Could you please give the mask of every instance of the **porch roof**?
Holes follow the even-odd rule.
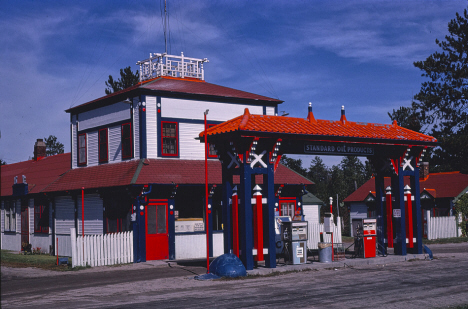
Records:
[[[204,160],[157,159],[143,159],[141,160],[129,160],[131,161],[88,167],[84,167],[72,169],[47,187],[43,192],[50,192],[79,190],[83,187],[86,189],[96,189],[100,188],[124,186],[135,184],[138,185],[151,184],[189,184],[204,185]],[[275,183],[280,184],[313,184],[310,180],[302,176],[280,164],[275,175]],[[222,184],[221,169],[221,165],[220,161],[208,160],[208,179],[210,184]],[[256,179],[257,183],[262,184],[262,178],[260,174]],[[234,177],[234,182],[239,184],[239,176]]]
[[[42,192],[46,190],[47,186],[56,180],[70,169],[71,158],[70,153],[66,153],[43,158],[37,161],[31,160],[5,165],[1,165],[1,196],[9,196],[13,195],[12,188],[14,181],[14,177],[18,175],[17,183],[22,183],[22,175],[26,176],[26,181],[28,185],[28,193],[33,194]]]

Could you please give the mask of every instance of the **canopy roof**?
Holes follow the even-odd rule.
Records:
[[[242,115],[210,128],[207,131],[208,139],[231,133],[240,133],[245,136],[254,133],[260,136],[273,134],[279,138],[320,140],[327,141],[342,141],[391,144],[409,144],[435,146],[438,141],[433,137],[398,126],[396,122],[392,124],[383,124],[356,122],[347,121],[343,114],[339,121],[327,120],[315,120],[312,113],[309,113],[308,119],[279,116],[258,115],[250,114],[249,110],[245,108],[245,113]],[[199,136],[204,138],[204,132],[200,132]]]

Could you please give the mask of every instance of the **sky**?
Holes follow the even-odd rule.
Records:
[[[412,62],[424,60],[438,48],[434,39],[443,40],[448,33],[447,23],[467,7],[467,0],[440,1],[288,1],[284,0],[256,1],[196,1],[168,0],[168,50],[170,54],[209,59],[205,66],[205,81],[282,100],[279,110],[293,117],[307,117],[308,102],[312,102],[315,119],[340,120],[341,106],[345,105],[347,121],[355,121],[390,124],[389,112],[402,106],[409,106],[425,79]],[[10,164],[32,158],[35,139],[55,135],[65,146],[65,152],[70,152],[70,119],[65,110],[105,95],[105,83],[110,75],[118,78],[120,69],[128,66],[137,71],[136,61],[147,59],[150,53],[160,53],[165,51],[162,15],[165,1],[12,1],[0,0],[2,7],[0,14],[0,158]],[[327,165],[339,164],[341,157],[321,157]],[[306,169],[310,164],[311,156],[296,156],[302,159]]]

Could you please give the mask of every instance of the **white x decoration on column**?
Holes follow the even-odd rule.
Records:
[[[231,162],[229,163],[228,168],[231,168],[233,164],[237,164],[236,165],[238,168],[240,165],[239,161],[237,160],[236,156],[235,156],[228,151],[229,152],[227,152],[230,158],[231,158]]]
[[[264,163],[262,159],[262,157],[266,154],[266,150],[265,150],[259,155],[258,155],[253,152],[250,153],[254,159],[251,163],[251,168],[253,168],[257,162],[260,163],[265,169],[267,166],[268,165]]]
[[[411,164],[411,160],[414,158],[412,156],[407,159],[408,158],[403,158],[404,162],[403,166],[403,170],[407,169],[406,168],[406,166],[407,168],[408,166],[411,171],[414,171],[414,169]]]

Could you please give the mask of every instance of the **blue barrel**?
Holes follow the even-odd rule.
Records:
[[[332,244],[330,243],[318,243],[319,253],[319,262],[324,263],[328,263],[332,262]]]

